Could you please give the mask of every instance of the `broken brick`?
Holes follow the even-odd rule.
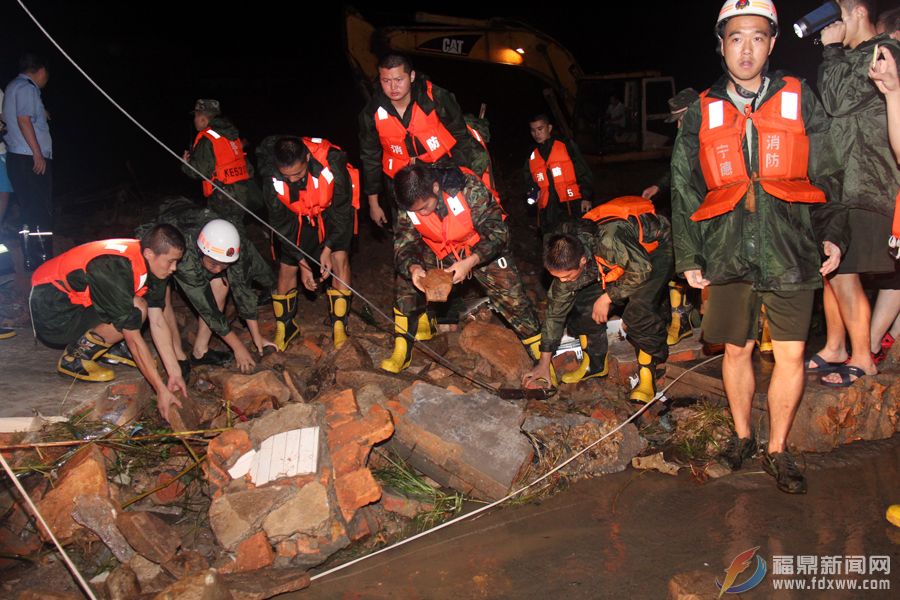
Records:
[[[282,379],[273,371],[267,370],[252,375],[232,374],[225,378],[223,384],[223,395],[228,402],[246,416],[258,415],[266,410],[287,404],[290,399],[290,391]]]
[[[50,490],[37,504],[38,509],[59,541],[64,544],[70,542],[82,528],[72,517],[75,498],[81,495],[109,496],[105,461],[99,448],[95,445],[89,445],[76,452],[59,471],[56,487]],[[39,528],[41,535],[46,541],[50,540],[41,526]]]
[[[252,571],[269,566],[274,562],[274,553],[266,535],[265,531],[261,531],[246,539],[239,544],[236,550],[236,556],[235,560],[228,572],[243,572]]]
[[[459,338],[459,346],[467,352],[478,355],[482,358],[501,374],[506,381],[519,383],[523,375],[533,367],[533,362],[524,346],[514,333],[505,327],[498,325],[476,321],[471,321],[462,331]],[[476,363],[476,371],[483,362]]]
[[[149,512],[141,511],[128,511],[119,513],[116,519],[116,525],[135,552],[158,564],[162,564],[172,560],[181,544],[180,538],[172,528],[158,517]]]
[[[356,510],[380,499],[382,492],[380,487],[369,470],[364,468],[336,478],[334,484],[338,503],[345,521],[350,523]]]

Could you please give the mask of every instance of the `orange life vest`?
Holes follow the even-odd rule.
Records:
[[[146,262],[142,254],[139,239],[108,239],[80,245],[42,264],[32,275],[32,286],[50,284],[67,295],[71,303],[88,307],[93,304],[89,287],[82,291],[73,290],[66,279],[73,272],[86,269],[89,262],[95,258],[105,255],[122,256],[128,259],[132,266],[134,291],[136,296],[144,296],[147,291],[146,281],[148,272]]]
[[[297,197],[292,199],[288,183],[276,177],[272,177],[272,184],[278,198],[288,209],[297,214],[302,229],[304,216],[311,226],[317,227],[320,244],[325,238],[324,220],[321,215],[332,203],[334,191],[334,175],[330,168],[327,156],[330,149],[342,150],[338,147],[321,138],[303,137],[302,141],[309,151],[311,156],[322,166],[319,176],[314,177],[308,172],[306,189],[298,191]],[[359,171],[348,163],[347,168],[352,186],[351,204],[354,210],[354,234],[358,227],[356,212],[360,205],[360,188]]]
[[[708,90],[701,94],[702,123],[699,135],[700,148],[699,160],[708,191],[704,200],[691,219],[697,221],[713,218],[732,211],[745,196],[753,181],[758,180],[767,193],[786,202],[824,203],[826,199],[823,191],[811,184],[808,178],[809,141],[803,122],[800,81],[792,77],[784,77],[785,86],[754,111],[749,103],[743,114],[729,101],[709,97]],[[748,174],[744,159],[743,148],[747,118],[752,120],[757,132],[759,173]]]
[[[549,175],[553,176],[554,187],[561,202],[568,202],[581,199],[582,195],[577,180],[573,163],[564,143],[559,140],[554,140],[548,159],[545,161],[537,148],[530,154],[529,167],[534,181],[539,189],[538,208],[542,210],[546,208],[549,201],[550,184]]]
[[[639,233],[639,242],[649,255],[659,247],[659,241],[648,242],[644,240],[643,229],[640,216],[646,214],[656,214],[654,206],[650,200],[636,196],[624,196],[612,200],[596,207],[585,214],[583,218],[600,223],[609,222],[615,220],[627,220],[633,216],[637,222]],[[601,280],[603,287],[619,278],[625,272],[622,267],[608,262],[599,256],[594,256],[598,266]]]
[[[449,154],[457,141],[441,122],[436,109],[427,115],[415,101],[411,101],[407,110],[412,110],[409,127],[405,127],[399,118],[388,113],[386,109],[379,106],[374,115],[375,123],[383,149],[382,156],[383,172],[392,179],[398,171],[410,164],[411,158],[407,153],[406,140],[409,135],[424,148],[424,152],[415,157],[425,163],[434,163],[442,157]],[[433,101],[432,83],[428,80],[426,87],[427,96]]]
[[[488,166],[480,178],[484,185],[496,201],[502,212],[502,218],[505,222],[507,215],[503,208],[499,194],[493,185],[492,166],[489,158]],[[468,130],[472,136],[480,145],[489,157],[489,153],[486,144],[481,136],[474,127],[467,125]]]
[[[231,140],[208,127],[198,133],[194,142],[194,147],[203,138],[208,139],[212,145],[215,158],[215,170],[211,179],[226,185],[250,179],[249,170],[240,139]],[[212,184],[204,180],[202,184],[203,197],[209,197],[215,189]]]
[[[462,256],[470,256],[472,248],[481,240],[474,226],[470,208],[466,199],[461,191],[454,196],[450,196],[446,193],[442,192],[443,201],[447,209],[447,215],[443,219],[434,212],[424,218],[411,211],[407,211],[408,216],[428,247],[433,251],[440,261],[452,253],[458,261]],[[468,175],[475,175],[470,169],[459,169]]]

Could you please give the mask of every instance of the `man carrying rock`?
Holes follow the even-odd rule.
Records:
[[[183,350],[179,331],[167,289],[165,316],[171,330],[174,350],[186,380],[190,365],[224,365],[232,359],[231,353],[209,349],[209,343],[214,332],[231,348],[237,367],[243,372],[250,372],[256,363],[247,348],[230,326],[224,314],[224,308],[229,292],[234,300],[238,314],[246,323],[255,347],[261,356],[265,347],[275,345],[261,335],[257,319],[258,307],[257,293],[251,285],[255,282],[265,290],[270,290],[275,284],[274,274],[254,246],[240,234],[233,224],[221,218],[212,210],[199,208],[186,199],[175,199],[165,203],[156,222],[174,225],[186,240],[186,249],[173,278],[199,316],[198,327],[190,358]]]
[[[194,179],[200,178],[196,171],[213,181],[237,200],[243,207],[252,209],[258,201],[259,191],[252,179],[254,170],[247,160],[239,132],[232,122],[222,115],[219,101],[214,99],[198,99],[192,112],[194,125],[197,132],[191,151],[185,151],[183,157],[194,169],[182,164],[182,172]],[[245,211],[205,179],[202,183],[202,192],[208,203],[209,208],[242,229]]]
[[[666,330],[669,313],[668,284],[674,273],[674,264],[670,224],[668,220],[656,214],[651,201],[638,197],[623,197],[612,200],[593,209],[577,222],[565,223],[545,240],[544,265],[553,278],[548,294],[548,304],[541,335],[539,364],[522,378],[525,385],[535,379],[550,379],[551,359],[566,329],[580,340],[583,356],[579,369],[561,376],[563,383],[575,383],[584,379],[607,376],[608,371],[606,322],[612,305],[627,302],[622,317],[629,341],[635,348],[638,358],[639,382],[630,394],[631,401],[650,402],[656,394],[656,365],[664,363],[668,357]]]
[[[530,300],[526,294],[509,248],[509,233],[498,204],[476,174],[468,169],[442,168],[416,163],[400,170],[395,177],[396,199],[399,210],[394,239],[395,270],[397,274],[395,296],[395,344],[392,356],[381,363],[381,368],[397,374],[410,365],[413,339],[428,340],[434,335],[435,325],[424,310],[422,281],[429,269],[443,269],[452,275],[454,285],[472,276],[483,286],[494,307],[513,329],[535,358],[540,340],[539,324]]]
[[[761,305],[765,307],[771,330],[775,364],[768,390],[769,438],[762,467],[775,478],[781,492],[805,493],[806,481],[785,445],[804,385],[803,355],[811,317],[814,290],[822,286],[822,277],[838,267],[844,242],[845,212],[809,180],[830,186],[838,166],[826,163],[830,156],[819,148],[829,123],[813,92],[799,79],[766,69],[778,32],[777,12],[771,1],[738,2],[726,1],[715,24],[726,73],[687,110],[674,147],[672,162],[673,215],[676,267],[692,287],[710,289],[703,322],[704,338],[711,343],[724,343],[723,380],[736,431],[720,459],[735,470],[758,449],[750,418],[755,382],[752,362]]]
[[[33,326],[37,337],[50,346],[66,346],[57,366],[58,373],[85,381],[104,382],[114,379],[114,372],[96,362],[102,359],[137,367],[157,393],[157,405],[165,419],[172,404],[181,406],[175,392],[187,395],[187,389],[174,353],[170,330],[163,315],[168,277],[174,273],[185,249],[184,237],[171,225],[156,225],[140,239],[114,239],[97,241],[78,246],[44,263],[33,273],[30,306]],[[149,349],[141,334],[142,325],[149,319],[151,333],[168,376],[168,384],[163,383]]]
[[[333,273],[335,277],[327,293],[335,348],[340,348],[347,340],[347,324],[352,296],[351,286],[350,252],[356,224],[356,211],[359,206],[359,171],[347,162],[347,154],[324,138],[266,137],[259,149],[265,182],[264,195],[271,225],[291,243],[276,235],[275,243],[279,264],[277,291],[273,298],[276,326],[275,345],[282,351],[300,331],[296,321],[298,272],[301,284],[309,291],[314,293]],[[307,256],[312,257],[321,264],[317,278]],[[300,253],[292,244],[300,248]]]

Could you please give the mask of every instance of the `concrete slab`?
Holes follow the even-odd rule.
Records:
[[[106,398],[110,384],[143,380],[137,369],[121,366],[112,367],[116,374],[116,379],[109,383],[92,383],[66,378],[57,373],[56,368],[61,350],[49,348],[34,340],[30,331],[19,330],[17,336],[0,341],[0,387],[3,391],[0,406],[0,417],[25,417],[39,413],[46,416],[63,415],[73,412],[77,407]]]

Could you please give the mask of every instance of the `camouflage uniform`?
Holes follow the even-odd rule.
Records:
[[[273,288],[276,282],[273,272],[252,243],[241,235],[239,258],[222,273],[215,275],[206,270],[201,263],[202,256],[196,241],[198,233],[207,222],[220,216],[209,209],[201,209],[185,198],[178,198],[166,202],[162,205],[159,216],[154,224],[165,223],[175,226],[185,237],[186,250],[173,277],[199,315],[215,334],[225,337],[231,330],[224,313],[218,309],[209,282],[216,277],[225,277],[240,318],[247,320],[258,320],[258,297],[252,285],[255,281],[266,290]],[[138,236],[153,225],[144,225],[138,231]]]
[[[250,179],[226,185],[218,181],[215,182],[237,200],[243,206],[253,211],[258,210],[261,204],[261,194],[258,186],[253,179],[254,171],[248,159],[247,165]],[[246,213],[230,199],[215,188],[207,200],[207,206],[223,218],[234,224],[243,233],[243,220]],[[212,144],[207,138],[201,138],[191,150],[189,164],[206,177],[213,179],[216,163]],[[209,126],[215,131],[230,140],[239,139],[240,135],[236,127],[226,118],[219,116],[210,119]],[[186,165],[182,165],[182,171],[190,178],[200,180],[199,176]]]
[[[641,215],[645,243],[659,241],[659,247],[650,255],[640,244],[638,228],[634,218],[598,223],[584,220],[563,224],[557,231],[576,235],[582,242],[587,262],[581,274],[575,281],[566,283],[554,278],[548,293],[548,304],[542,331],[540,351],[553,353],[559,345],[564,330],[568,325],[570,335],[587,335],[589,344],[589,353],[601,358],[607,351],[606,324],[596,324],[591,317],[594,302],[605,292],[616,305],[628,300],[622,315],[629,342],[638,350],[642,350],[659,362],[667,360],[666,328],[669,320],[668,282],[674,274],[674,260],[670,224],[663,216]],[[609,264],[621,266],[625,273],[602,288],[596,255]]]
[[[473,224],[481,239],[471,250],[481,258],[481,263],[473,269],[472,275],[484,288],[493,305],[520,337],[526,339],[538,334],[540,327],[533,306],[524,289],[509,246],[509,232],[497,203],[477,177],[463,174],[457,169],[440,170],[440,186],[443,191],[452,194],[461,189],[471,211]],[[424,304],[424,295],[413,286],[409,273],[411,265],[419,265],[426,269],[450,266],[453,262],[449,257],[441,266],[436,256],[424,242],[412,222],[407,212],[403,211],[399,213],[394,239],[396,278],[396,306],[404,314],[414,314],[421,311]],[[439,197],[435,213],[442,218],[447,216],[447,207]]]

